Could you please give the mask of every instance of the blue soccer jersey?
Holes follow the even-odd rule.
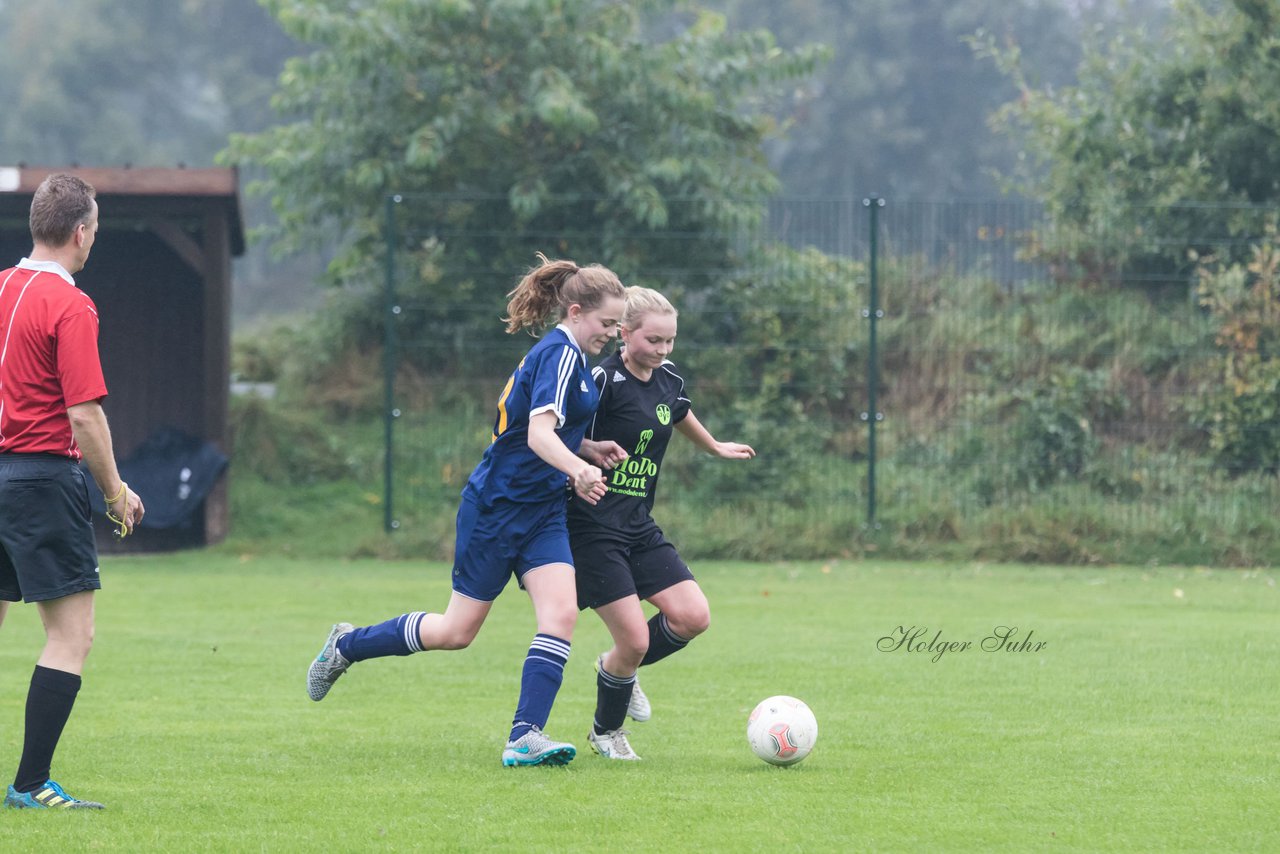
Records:
[[[528,445],[528,430],[531,417],[547,411],[555,412],[558,422],[557,435],[570,451],[577,451],[598,405],[599,394],[583,353],[565,326],[559,325],[535,344],[510,377],[499,399],[491,443],[463,490],[485,507],[499,500],[523,503],[543,502],[563,495],[568,480],[567,476],[538,457]]]

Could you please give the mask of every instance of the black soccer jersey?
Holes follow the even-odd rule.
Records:
[[[649,381],[640,381],[626,369],[620,353],[613,353],[592,371],[593,380],[600,392],[600,403],[586,436],[595,441],[614,440],[628,452],[630,458],[607,473],[608,493],[594,506],[574,496],[569,505],[569,525],[574,536],[610,532],[624,534],[638,533],[653,526],[650,514],[654,502],[661,465],[675,425],[686,417],[690,409],[690,400],[685,396],[684,382],[669,361],[653,372]]]

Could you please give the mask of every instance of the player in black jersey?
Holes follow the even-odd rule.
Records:
[[[604,360],[591,374],[602,398],[586,438],[615,441],[631,455],[608,474],[608,493],[595,506],[572,498],[568,515],[580,609],[593,608],[608,627],[615,645],[597,659],[597,706],[589,740],[594,751],[610,759],[638,760],[622,727],[627,714],[639,722],[650,718],[650,704],[636,682],[637,667],[654,663],[683,648],[709,626],[709,605],[692,573],[651,516],[660,469],[674,427],[711,455],[727,459],[750,459],[756,454],[749,445],[719,441],[693,416],[682,379],[668,360],[677,335],[677,311],[662,295],[647,288],[629,287],[621,327],[623,349]],[[641,606],[642,598],[657,607],[658,613],[647,622]]]

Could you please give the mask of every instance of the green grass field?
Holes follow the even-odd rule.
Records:
[[[0,811],[0,851],[833,851],[1280,850],[1280,597],[1274,573],[1185,569],[1057,568],[852,562],[776,564],[706,563],[695,567],[713,604],[712,630],[681,654],[641,673],[655,717],[630,729],[643,763],[607,763],[590,753],[584,739],[594,702],[593,660],[607,640],[596,616],[584,613],[549,733],[578,744],[581,754],[568,768],[503,769],[498,762],[534,621],[525,595],[509,587],[471,649],[358,664],[319,705],[304,696],[304,670],[336,618],[365,623],[446,602],[448,577],[442,564],[291,560],[237,555],[224,551],[106,560],[95,651],[53,772],[72,793],[107,803],[105,814]],[[813,706],[821,726],[817,747],[804,764],[781,770],[757,761],[745,743],[746,714],[758,700],[775,693],[795,694]],[[34,607],[15,605],[0,633],[0,770],[16,767],[26,682],[43,637]],[[970,647],[943,653],[890,648],[899,626]],[[1042,649],[982,651],[980,642],[1000,626],[1014,627]]]

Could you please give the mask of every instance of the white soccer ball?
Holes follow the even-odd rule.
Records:
[[[762,700],[754,709],[748,718],[747,735],[750,747],[759,758],[770,764],[782,766],[793,765],[804,759],[810,753],[816,741],[819,728],[814,714],[805,703],[791,696],[779,695]]]

